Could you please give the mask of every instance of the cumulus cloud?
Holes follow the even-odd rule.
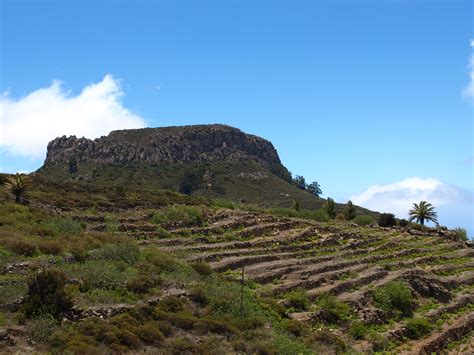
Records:
[[[407,214],[413,203],[423,200],[428,201],[438,208],[445,207],[463,205],[472,205],[474,195],[470,192],[449,184],[443,182],[435,178],[428,178],[412,177],[391,184],[370,186],[367,190],[360,194],[351,196],[351,200],[356,204],[376,211],[393,213],[400,218],[407,218]]]
[[[42,158],[45,154],[47,143],[58,136],[67,135],[75,135],[92,139],[108,134],[111,130],[137,128],[145,127],[145,120],[124,107],[121,99],[124,94],[119,81],[111,75],[106,75],[102,81],[87,86],[77,95],[73,95],[64,89],[60,81],[54,81],[49,87],[38,89],[19,99],[11,98],[7,92],[0,95],[0,149],[14,155],[35,158]]]
[[[467,98],[474,99],[474,53],[472,53],[470,59],[468,67],[469,67],[469,73],[470,81],[467,87],[465,87],[463,91],[463,95]],[[474,51],[474,40],[470,40],[470,45],[473,51]]]

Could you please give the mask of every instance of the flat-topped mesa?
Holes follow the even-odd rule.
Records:
[[[45,166],[68,164],[72,161],[79,163],[92,163],[130,165],[143,162],[151,164],[167,163],[171,164],[180,163],[206,162],[223,160],[230,161],[254,160],[273,172],[281,174],[282,168],[286,170],[282,165],[277,152],[271,142],[257,136],[247,134],[236,128],[224,125],[217,124],[213,125],[202,125],[154,128],[135,129],[112,131],[109,135],[93,140],[73,136],[56,138],[48,144]]]

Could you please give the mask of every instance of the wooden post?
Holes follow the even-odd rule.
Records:
[[[243,311],[244,293],[244,283],[245,279],[244,272],[244,266],[242,266],[241,284],[241,291],[240,308],[240,317],[243,318]]]

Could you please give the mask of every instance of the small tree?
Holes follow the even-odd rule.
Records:
[[[396,220],[394,215],[390,213],[382,213],[379,218],[378,225],[382,227],[391,227],[397,225]]]
[[[24,301],[23,308],[24,313],[27,318],[50,315],[59,320],[62,318],[63,314],[70,310],[73,305],[73,303],[69,295],[65,292],[66,278],[64,274],[58,270],[46,269],[37,273],[29,283],[27,294]]]
[[[308,185],[307,186],[307,191],[308,191],[317,197],[319,197],[322,193],[322,191],[318,182],[315,181]]]
[[[26,191],[30,180],[28,176],[24,174],[17,173],[14,175],[7,177],[5,182],[4,187],[12,193],[15,197],[16,203],[21,203],[22,197]]]
[[[331,198],[327,198],[326,207],[326,211],[330,218],[335,218],[336,214],[335,207],[335,203],[333,199]]]
[[[304,177],[297,174],[293,180],[293,184],[298,188],[302,190],[306,190],[307,186],[306,182]]]
[[[437,214],[434,210],[434,206],[432,204],[422,200],[419,204],[413,202],[413,208],[409,212],[409,220],[411,221],[415,220],[424,226],[425,221],[431,221],[438,225]]]
[[[351,200],[349,200],[345,208],[344,213],[346,220],[351,220],[355,218],[356,216],[356,211],[354,206]]]

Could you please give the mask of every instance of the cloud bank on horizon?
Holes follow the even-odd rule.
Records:
[[[463,189],[446,183],[436,178],[411,177],[394,183],[382,185],[376,185],[370,186],[365,192],[351,196],[351,200],[356,204],[370,209],[382,212],[394,213],[398,218],[407,218],[413,203],[423,200],[430,202],[439,210],[444,212],[449,211],[458,211],[460,206],[465,206],[468,213],[472,212],[474,197],[472,192]],[[440,223],[443,224],[441,218]]]
[[[142,128],[147,125],[143,118],[124,107],[121,100],[124,94],[119,81],[108,73],[102,81],[88,85],[76,96],[65,90],[61,82],[56,80],[48,87],[38,89],[19,99],[12,99],[7,92],[0,95],[0,149],[5,150],[8,154],[36,159],[43,158],[49,141],[59,136],[66,135],[74,135],[93,139],[108,134],[111,130],[122,129]]]

